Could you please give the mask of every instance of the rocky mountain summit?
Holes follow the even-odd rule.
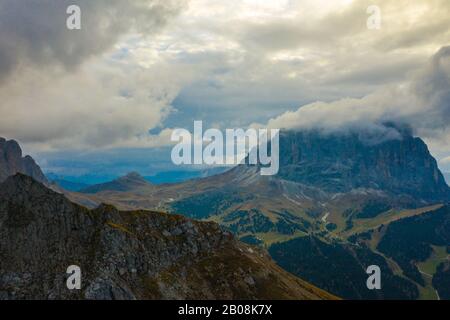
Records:
[[[22,173],[32,177],[37,181],[47,184],[49,184],[45,176],[42,172],[40,168],[35,162],[32,157],[28,156],[23,157],[21,148],[17,142],[13,140],[8,141],[0,137],[0,182],[5,181],[7,177],[14,175],[17,173]]]
[[[289,181],[297,182],[329,192],[348,192],[354,189],[361,188],[380,190],[397,195],[404,194],[428,201],[450,200],[450,190],[434,159],[422,139],[413,136],[407,131],[401,131],[398,137],[391,139],[378,141],[373,136],[354,133],[342,134],[329,134],[325,135],[314,131],[301,131],[297,132],[285,132],[280,135],[280,166],[279,177]]]
[[[197,222],[181,216],[151,211],[120,211],[109,205],[102,205],[96,209],[90,210],[70,202],[64,196],[49,189],[25,175],[17,174],[0,184],[0,299],[330,299],[334,297],[282,270],[262,251],[239,242],[228,232],[222,230],[217,224],[210,222]],[[70,290],[66,288],[67,268],[72,265],[80,266],[82,273],[82,290]]]

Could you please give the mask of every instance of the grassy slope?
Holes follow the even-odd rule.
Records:
[[[353,221],[354,227],[350,230],[343,232],[339,235],[345,238],[353,234],[359,233],[378,228],[382,225],[387,225],[392,222],[408,217],[419,215],[431,211],[435,210],[443,206],[441,203],[436,205],[430,206],[409,210],[403,210],[399,211],[395,210],[389,210],[389,211],[370,219],[356,219]]]

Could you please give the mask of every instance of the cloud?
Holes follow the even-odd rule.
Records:
[[[450,120],[450,46],[442,48],[434,55],[426,68],[419,73],[412,83],[411,90],[418,98],[419,102],[418,109],[415,114],[411,114],[411,121],[418,129],[437,130],[450,127],[449,118]]]
[[[450,47],[443,47],[432,57],[426,66],[416,73],[405,83],[381,87],[376,91],[361,98],[346,98],[331,102],[316,102],[302,106],[295,111],[289,111],[268,121],[268,126],[274,128],[303,129],[319,129],[326,133],[353,130],[358,130],[379,132],[388,131],[391,138],[393,127],[384,125],[392,122],[412,128],[416,134],[432,139],[442,137],[443,131],[450,129],[450,72]]]
[[[18,139],[29,150],[69,150],[113,148],[127,146],[159,146],[169,139],[165,130],[158,135],[149,135],[149,129],[159,126],[172,109],[171,104],[191,72],[186,68],[159,60],[157,64],[143,63],[150,58],[133,55],[132,42],[150,41],[160,29],[184,7],[185,1],[135,0],[130,1],[108,0],[90,1],[86,0],[68,1],[64,0],[20,1],[0,0],[0,120],[0,135]],[[74,3],[81,7],[82,29],[73,31],[66,28],[66,8]]]
[[[376,1],[382,12],[382,28],[376,31],[367,29],[366,21],[369,16],[365,9],[374,2],[367,0],[350,1],[346,0],[280,0],[267,2],[254,0],[193,0],[187,10],[164,33],[164,43],[171,49],[166,52],[174,61],[195,65],[201,71],[195,80],[183,89],[176,101],[176,106],[179,112],[170,116],[168,120],[171,126],[175,123],[185,126],[188,116],[213,122],[219,119],[223,126],[243,126],[255,121],[263,122],[295,106],[320,100],[327,102],[334,101],[343,97],[360,98],[377,90],[380,85],[400,83],[420,66],[447,41],[450,30],[450,21],[447,17],[450,9],[450,2],[444,0]],[[406,36],[411,39],[403,41]]]
[[[2,100],[0,107],[0,135],[17,139],[29,148],[40,150],[96,149],[132,146],[139,147],[157,146],[168,140],[168,133],[164,129],[157,135],[149,135],[149,129],[158,127],[172,110],[171,103],[178,93],[189,73],[177,74],[182,70],[174,66],[159,65],[147,68],[136,66],[130,67],[107,63],[100,64],[96,62],[82,65],[76,73],[62,74],[56,79],[51,76],[37,72],[27,72],[26,77],[19,74],[13,77],[14,80],[0,88],[0,96]]]
[[[4,80],[19,68],[24,68],[31,66],[39,69],[61,67],[65,69],[73,69],[88,59],[104,52],[109,49],[125,34],[131,32],[150,34],[161,29],[171,17],[177,14],[184,5],[184,1],[162,0],[133,0],[129,1],[115,0],[39,0],[0,0],[0,80]],[[77,4],[81,9],[82,29],[74,31],[66,29],[67,6]]]

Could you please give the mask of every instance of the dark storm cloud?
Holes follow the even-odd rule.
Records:
[[[416,79],[413,85],[413,90],[421,100],[425,110],[424,114],[420,114],[413,118],[414,123],[418,128],[423,127],[427,129],[438,129],[450,127],[450,45],[440,49],[432,58],[429,64]]]
[[[74,68],[91,56],[97,55],[109,48],[126,32],[134,31],[147,34],[159,29],[172,16],[178,13],[184,2],[167,0],[133,0],[129,1],[117,0],[19,0],[0,0],[0,81],[3,80],[17,68],[25,66],[43,67],[55,65],[70,69]],[[67,7],[74,4],[81,8],[82,16],[82,30],[70,30],[66,29]]]

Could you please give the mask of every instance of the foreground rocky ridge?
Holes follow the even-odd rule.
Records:
[[[123,212],[105,204],[92,211],[70,202],[62,195],[48,189],[43,185],[24,175],[17,174],[0,185],[0,299],[330,299],[334,297],[282,270],[262,251],[238,242],[231,234],[220,229],[217,224],[209,222],[197,222],[180,216],[148,211]],[[82,290],[68,290],[66,286],[67,267],[71,265],[78,265],[82,271]]]

